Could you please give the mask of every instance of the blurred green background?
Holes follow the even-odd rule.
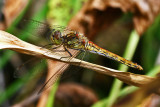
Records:
[[[124,13],[119,19],[108,28],[98,33],[94,38],[93,42],[99,46],[112,52],[125,57],[129,54],[129,57],[135,62],[141,65],[144,69],[144,71],[139,71],[132,68],[128,68],[124,67],[118,63],[107,58],[94,54],[89,53],[85,56],[84,60],[104,66],[125,71],[136,73],[154,76],[159,73],[160,67],[159,68],[160,60],[159,52],[160,46],[160,16],[157,16],[153,23],[141,37],[136,33],[134,29],[126,30],[126,25],[132,23],[133,15],[130,13]],[[0,50],[0,86],[0,105],[5,106],[13,105],[22,101],[32,94],[34,93],[35,89],[38,89],[44,82],[46,74],[46,63],[42,61],[31,62],[35,64],[33,68],[31,65],[26,65],[26,74],[19,78],[14,78],[14,73],[18,64],[14,63],[24,63],[27,59],[31,59],[32,57],[8,50]],[[26,7],[14,21],[6,30],[8,32],[12,34],[25,41],[33,43],[39,42],[39,40],[34,39],[33,35],[30,34],[27,31],[31,32],[33,34],[35,33],[36,29],[32,29],[32,23],[28,23],[21,28],[19,24],[23,24],[23,19],[34,19],[43,22],[48,19],[51,25],[57,24],[59,25],[66,26],[71,19],[82,7],[87,0],[50,0],[39,2],[30,0]],[[90,70],[74,66],[70,66],[65,72],[62,77],[60,84],[64,82],[72,82],[80,84],[90,88],[97,97],[98,102],[91,106],[98,107],[102,107],[108,105],[112,105],[117,97],[122,96],[126,96],[130,91],[125,91],[129,87],[127,84],[117,83],[120,84],[115,86],[120,88],[116,91],[114,90],[115,88],[113,84],[115,84],[114,78],[104,75],[95,72]],[[54,95],[48,102],[51,101],[51,105],[48,106],[54,105],[57,107],[53,100]],[[34,102],[33,104],[28,104],[31,106],[37,106]],[[114,95],[114,99],[112,93],[119,93]],[[77,57],[81,59],[81,54]],[[133,53],[128,53],[133,50]],[[136,88],[132,86],[133,90]],[[31,83],[34,79],[34,81],[31,85]]]

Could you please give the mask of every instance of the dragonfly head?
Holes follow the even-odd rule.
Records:
[[[61,44],[62,40],[62,35],[60,31],[58,30],[56,30],[52,33],[51,38],[51,39],[53,43],[58,45]]]
[[[52,33],[52,37],[53,39],[57,39],[57,40],[61,38],[62,36],[60,31],[58,30],[57,30]]]

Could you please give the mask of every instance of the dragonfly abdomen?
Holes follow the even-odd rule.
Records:
[[[87,50],[93,53],[97,53],[96,54],[104,56],[116,61],[117,61],[130,67],[135,68],[141,70],[143,70],[143,68],[139,65],[138,64],[128,60],[113,53],[109,51],[102,48],[101,48],[93,43],[89,41],[87,46],[86,49]]]

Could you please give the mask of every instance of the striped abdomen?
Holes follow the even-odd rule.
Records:
[[[101,48],[93,43],[89,41],[86,47],[86,50],[90,51],[90,52],[98,54],[109,58],[113,60],[117,61],[130,67],[137,68],[135,69],[143,70],[143,68],[139,65],[138,64],[131,61],[125,59],[109,51],[102,48]]]

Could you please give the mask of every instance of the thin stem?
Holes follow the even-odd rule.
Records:
[[[53,107],[54,106],[55,96],[57,89],[59,85],[59,84],[58,80],[52,87],[51,91],[50,92],[49,97],[47,102],[46,107]]]
[[[130,38],[129,38],[127,46],[123,57],[129,60],[131,60],[135,52],[137,45],[139,41],[139,36],[135,30],[134,29],[131,33]],[[112,87],[111,90],[110,94],[108,98],[108,102],[107,105],[108,103],[107,107],[109,107],[113,105],[113,104],[117,98],[121,89],[122,84],[123,84],[120,80],[116,79],[115,79]],[[122,64],[121,64],[118,70],[126,72],[128,69],[128,67]]]

